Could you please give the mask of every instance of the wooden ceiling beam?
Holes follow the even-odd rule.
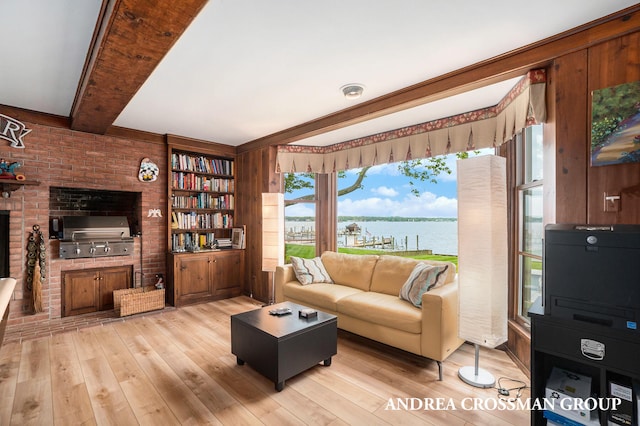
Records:
[[[636,31],[640,28],[640,4],[627,9],[541,41],[461,69],[408,87],[351,107],[251,141],[237,147],[237,153],[247,152],[267,146],[287,144],[320,134],[335,130],[448,97],[524,74],[532,69],[548,65],[558,57],[586,48],[624,34]]]
[[[104,0],[101,12],[71,112],[71,129],[100,134],[106,133],[109,128],[159,63],[205,5],[208,0],[155,0]]]

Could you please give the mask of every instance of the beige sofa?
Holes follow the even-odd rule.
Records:
[[[275,277],[275,302],[289,301],[337,315],[339,328],[400,349],[435,360],[439,368],[439,380],[442,380],[442,362],[464,342],[458,336],[458,294],[457,277],[454,264],[449,263],[443,285],[423,293],[421,308],[399,298],[400,289],[418,262],[441,265],[445,262],[417,260],[388,255],[356,255],[326,252],[321,255],[322,263],[334,284],[318,283],[302,285],[297,279],[292,265],[278,266]]]

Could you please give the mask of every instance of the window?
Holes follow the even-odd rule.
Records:
[[[316,254],[316,198],[315,191],[316,183],[314,173],[286,173],[285,178],[285,262],[290,263],[290,256],[306,258],[313,258]]]
[[[543,140],[542,124],[526,128],[516,139],[517,171],[517,202],[518,210],[517,233],[518,238],[517,245],[517,303],[516,320],[524,325],[529,323],[527,312],[535,300],[542,295],[542,257],[543,223]]]

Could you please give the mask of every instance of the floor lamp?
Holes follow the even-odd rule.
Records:
[[[508,242],[506,181],[506,158],[491,155],[485,155],[457,161],[458,212],[458,270],[459,292],[459,337],[474,344],[475,350],[475,366],[461,367],[458,374],[461,380],[473,386],[485,388],[494,386],[496,380],[491,373],[478,367],[479,357],[479,346],[494,348],[507,341],[507,316]]]
[[[270,273],[271,281],[271,293],[269,297],[269,304],[275,303],[275,278],[274,273],[277,266],[284,264],[284,194],[280,193],[262,193],[262,271]]]

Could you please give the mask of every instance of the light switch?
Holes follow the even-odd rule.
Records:
[[[604,195],[604,212],[616,212],[620,211],[620,198],[621,198],[619,194],[612,195],[605,192]]]

